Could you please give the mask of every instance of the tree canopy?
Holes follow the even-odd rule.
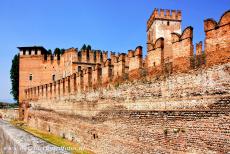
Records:
[[[81,50],[85,50],[90,51],[91,49],[91,45],[82,44],[84,45],[82,46]]]
[[[87,51],[90,51],[91,50],[91,46],[89,44],[86,48]]]
[[[81,49],[82,50],[86,50],[87,47],[86,44],[84,44]]]
[[[11,90],[10,94],[11,93],[15,101],[17,101],[18,104],[19,99],[18,101],[19,91],[19,56],[20,55],[16,54],[13,59],[12,62],[10,73],[11,83],[12,87]]]
[[[50,55],[52,54],[52,50],[50,48],[48,51],[47,49],[47,54]]]

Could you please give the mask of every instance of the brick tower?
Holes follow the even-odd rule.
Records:
[[[158,9],[154,9],[153,13],[152,14],[147,23],[147,45],[148,43],[147,49],[148,51],[152,50],[155,43],[158,38],[163,37],[164,39],[164,59],[171,59],[172,55],[171,48],[171,33],[175,32],[181,34],[181,12],[180,10],[174,11],[176,10],[168,10],[160,9],[160,13]]]
[[[40,85],[42,83],[42,77],[44,76],[42,70],[42,65],[44,61],[44,55],[45,55],[47,51],[45,48],[41,47],[33,46],[35,47],[18,47],[19,51],[20,49],[19,66],[19,104],[20,106],[23,105],[23,101],[26,99],[25,96],[25,89]],[[19,114],[20,118],[23,111],[21,111],[22,107],[20,107],[20,112]]]

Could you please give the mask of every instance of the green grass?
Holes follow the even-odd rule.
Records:
[[[51,134],[47,132],[32,128],[29,127],[24,124],[26,123],[19,121],[11,121],[11,125],[12,124],[21,129],[31,134],[48,142],[59,147],[61,147],[69,149],[72,154],[93,154],[93,152],[86,150],[81,150],[79,145],[76,143],[74,143],[61,137]]]

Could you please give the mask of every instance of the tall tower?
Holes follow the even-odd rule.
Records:
[[[160,13],[158,9],[154,9],[153,13],[152,14],[147,23],[147,45],[148,43],[147,50],[149,51],[153,48],[154,44],[158,38],[163,37],[164,39],[164,59],[171,59],[172,55],[171,48],[171,33],[173,33],[173,32],[181,34],[181,11],[179,10],[168,10],[160,9]]]
[[[45,72],[43,70],[43,65],[45,57],[46,54],[47,56],[47,51],[45,48],[41,47],[34,46],[32,47],[18,47],[19,51],[20,49],[19,60],[19,118],[22,120],[25,114],[26,115],[28,113],[27,111],[25,102],[22,102],[26,99],[25,96],[25,89],[31,88],[39,85],[44,82],[43,81],[44,76],[46,76]]]
[[[42,47],[33,46],[31,47],[18,47],[20,53],[19,62],[19,103],[23,101],[25,96],[25,89],[40,85],[42,80],[43,75],[42,72],[43,63],[44,59],[44,55],[45,55],[47,51],[46,49]]]

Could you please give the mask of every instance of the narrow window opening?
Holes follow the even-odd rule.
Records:
[[[29,80],[32,81],[33,77],[31,73],[29,76]]]
[[[167,26],[171,25],[170,24],[169,20],[168,22],[167,20]]]
[[[81,70],[81,66],[78,66],[78,72],[82,71]]]
[[[87,49],[87,62],[90,58],[89,51]]]
[[[52,80],[55,81],[55,75],[52,75]]]

